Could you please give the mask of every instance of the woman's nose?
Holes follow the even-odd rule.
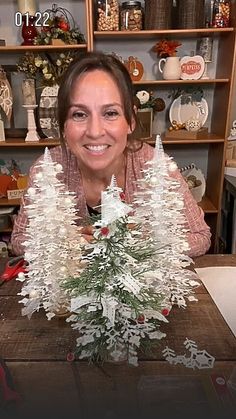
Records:
[[[99,138],[104,132],[104,128],[102,118],[98,115],[92,115],[89,119],[87,127],[87,135],[92,138]]]

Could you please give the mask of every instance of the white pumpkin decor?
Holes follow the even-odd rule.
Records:
[[[180,60],[181,72],[180,78],[184,80],[192,79],[193,80],[200,79],[202,76],[204,72],[205,67],[205,63],[203,57],[199,55],[194,55],[196,56],[185,56]]]

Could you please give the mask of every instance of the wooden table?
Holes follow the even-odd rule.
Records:
[[[95,417],[108,418],[159,417],[162,412],[164,419],[169,418],[168,413],[175,409],[175,417],[183,417],[182,413],[178,415],[173,397],[166,403],[165,390],[159,391],[164,380],[173,377],[184,382],[198,383],[203,382],[209,397],[209,404],[217,407],[217,412],[221,413],[230,407],[236,413],[236,406],[231,401],[221,408],[225,404],[221,401],[217,406],[210,375],[224,376],[226,381],[236,365],[236,339],[229,328],[203,285],[197,289],[198,302],[189,303],[187,309],[173,309],[169,316],[169,323],[160,329],[167,333],[167,338],[156,346],[153,354],[147,357],[142,356],[138,368],[133,368],[123,364],[106,364],[101,368],[89,365],[84,361],[67,362],[66,357],[68,352],[74,349],[77,333],[61,318],[55,318],[48,322],[43,312],[35,313],[30,320],[21,316],[21,306],[18,302],[17,293],[22,285],[14,280],[0,287],[0,355],[6,362],[13,377],[15,385],[23,400],[16,418],[56,418],[63,417],[90,418]],[[200,350],[206,349],[216,359],[213,369],[194,370],[188,369],[181,365],[173,366],[163,359],[162,350],[167,346],[175,350],[176,354],[183,354],[186,350],[183,344],[186,337],[195,341]],[[231,265],[236,266],[236,255],[207,255],[196,259],[196,267]],[[191,417],[198,417],[206,407],[192,400]],[[189,395],[193,396],[196,384],[188,394],[184,405],[189,409]],[[188,410],[186,417],[190,415]]]

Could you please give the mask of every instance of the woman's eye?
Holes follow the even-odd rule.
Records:
[[[76,121],[80,121],[86,119],[86,115],[87,116],[85,112],[79,111],[75,111],[74,113],[73,111],[72,118]]]
[[[119,114],[118,111],[114,110],[109,110],[105,112],[105,117],[108,119],[115,119],[117,118]]]

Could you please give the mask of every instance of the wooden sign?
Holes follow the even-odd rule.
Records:
[[[199,55],[194,55],[196,56],[186,56],[182,58],[181,58],[180,62],[181,68],[181,73],[180,78],[184,80],[192,79],[193,80],[200,79],[204,72],[205,67],[205,63],[203,58]]]
[[[165,140],[193,140],[206,139],[206,138],[208,134],[208,128],[204,127],[203,127],[196,131],[188,131],[185,129],[175,130],[169,131],[168,129],[165,133]]]

